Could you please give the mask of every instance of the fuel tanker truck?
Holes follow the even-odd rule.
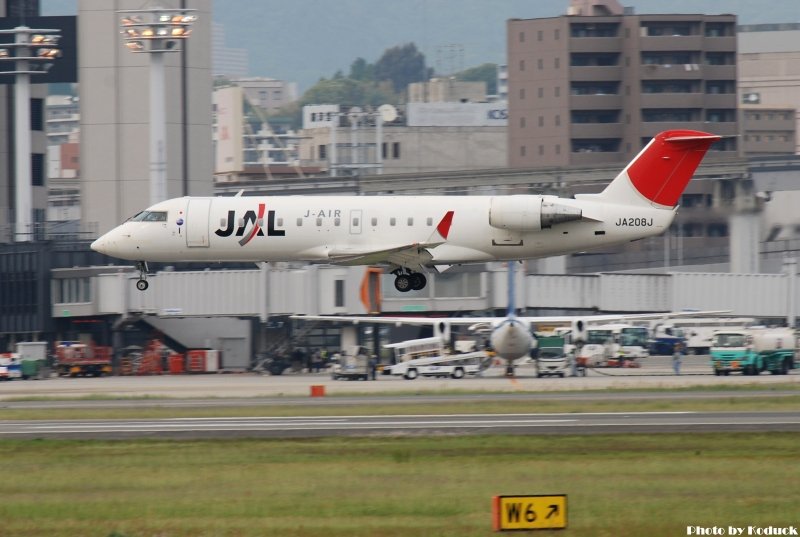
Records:
[[[744,329],[732,329],[716,331],[713,336],[710,350],[712,367],[716,375],[727,375],[733,371],[738,371],[745,375],[757,375],[763,371],[768,371],[772,374],[786,374],[795,367],[796,341],[794,331],[788,328],[748,328]]]

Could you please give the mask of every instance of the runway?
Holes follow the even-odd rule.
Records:
[[[275,438],[388,435],[392,436],[454,434],[591,434],[762,431],[800,431],[800,415],[796,412],[627,412],[617,413],[418,415],[307,417],[278,417],[186,418],[123,420],[0,421],[0,438],[32,439],[37,438],[112,439],[149,438],[178,439]]]
[[[727,431],[800,431],[800,413],[766,412],[634,412],[636,401],[786,397],[800,394],[800,370],[784,376],[765,375],[717,377],[712,374],[706,357],[689,357],[680,377],[672,374],[669,357],[653,357],[640,368],[590,371],[588,377],[538,379],[525,367],[519,368],[517,378],[503,377],[501,368],[491,368],[484,376],[457,380],[424,378],[411,381],[381,375],[374,381],[333,381],[327,373],[309,373],[268,376],[253,374],[230,374],[89,378],[58,378],[0,383],[0,409],[195,408],[263,407],[266,415],[270,406],[344,406],[397,405],[405,409],[426,407],[419,415],[308,417],[254,417],[74,420],[0,420],[0,438],[58,438],[93,439],[142,438],[272,438],[371,435],[458,434],[574,434]],[[586,411],[592,410],[592,401],[631,401],[631,413],[420,415],[442,403],[493,401],[586,401]],[[310,397],[311,386],[323,386],[325,397]]]

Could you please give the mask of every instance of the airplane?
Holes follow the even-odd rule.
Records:
[[[600,194],[576,194],[574,199],[548,195],[462,196],[275,196],[243,197],[241,191],[234,197],[181,197],[157,203],[96,239],[90,248],[113,257],[136,261],[139,272],[138,290],[147,290],[147,262],[248,261],[257,262],[294,261],[346,265],[381,265],[395,276],[394,286],[401,292],[423,289],[428,281],[424,273],[441,272],[454,265],[545,257],[628,242],[660,234],[667,230],[676,215],[679,198],[710,146],[722,136],[691,130],[671,130],[658,133]]]
[[[467,326],[471,329],[486,326],[491,330],[489,342],[497,357],[506,360],[506,376],[514,376],[514,361],[528,356],[534,344],[533,328],[538,324],[570,326],[571,332],[571,341],[579,346],[586,342],[588,325],[615,322],[626,322],[701,316],[722,315],[731,312],[722,310],[716,311],[690,311],[632,314],[604,314],[581,316],[517,316],[515,302],[515,262],[508,262],[508,294],[507,311],[505,317],[449,317],[445,318],[425,317],[369,316],[318,315],[294,315],[289,318],[310,321],[326,321],[358,324],[363,323],[422,326],[432,327],[435,337],[439,337],[445,345],[450,343],[452,326]]]

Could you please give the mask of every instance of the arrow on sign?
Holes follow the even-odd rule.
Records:
[[[548,519],[559,514],[559,506],[556,504],[552,504],[550,505],[549,506],[550,510],[545,518]]]

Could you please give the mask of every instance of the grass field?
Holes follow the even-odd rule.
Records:
[[[0,444],[0,535],[33,537],[88,536],[110,537],[225,536],[371,536],[491,536],[491,497],[498,494],[568,494],[569,529],[565,532],[538,532],[534,535],[605,536],[684,536],[687,526],[800,526],[800,433],[738,434],[571,436],[467,436],[339,438],[308,440],[136,441],[5,441]]]

